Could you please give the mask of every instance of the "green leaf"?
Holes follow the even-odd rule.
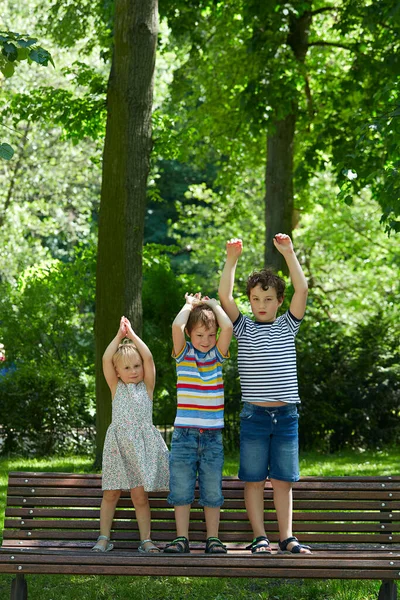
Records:
[[[16,41],[22,48],[29,48],[29,47],[34,45],[38,40],[34,38],[28,38],[27,40],[21,39]]]
[[[7,43],[3,43],[3,46],[2,53],[7,59],[8,60],[12,62],[16,60],[18,55],[17,49],[15,45],[12,43],[5,42]]]
[[[2,72],[5,77],[7,78],[11,77],[14,73],[15,69],[15,67],[14,63],[10,62],[7,62],[1,69]]]
[[[351,195],[347,195],[344,199],[345,204],[349,206],[351,206],[353,203],[353,199]]]
[[[0,146],[0,158],[7,160],[9,160],[13,157],[14,153],[13,149],[9,144],[5,143],[1,143]]]
[[[28,59],[29,53],[29,49],[24,47],[20,48],[18,48],[18,60],[24,60]]]

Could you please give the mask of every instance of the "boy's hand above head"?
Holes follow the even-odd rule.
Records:
[[[202,293],[198,292],[195,294],[187,293],[185,294],[185,298],[186,304],[193,306],[197,304],[201,301],[201,294]]]
[[[208,305],[208,306],[217,305],[219,304],[215,298],[211,298],[207,296],[202,296],[201,298],[201,302]]]
[[[286,234],[285,234],[280,233],[276,234],[273,240],[274,245],[277,250],[282,254],[286,253],[287,252],[293,252],[293,245],[290,237]]]
[[[226,244],[227,258],[238,259],[242,253],[243,247],[243,243],[241,239],[235,238],[229,239]]]

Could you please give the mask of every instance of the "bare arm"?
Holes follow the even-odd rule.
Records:
[[[233,327],[232,323],[230,319],[226,313],[218,303],[215,299],[210,299],[207,297],[205,297],[201,300],[210,307],[213,311],[220,329],[220,331],[217,344],[219,349],[223,356],[227,356],[228,352],[233,333]]]
[[[302,319],[305,313],[308,293],[308,284],[300,264],[295,253],[291,239],[288,235],[279,233],[275,236],[273,241],[276,249],[284,256],[286,263],[288,267],[292,283],[295,291],[290,304],[290,312],[298,319]]]
[[[143,363],[144,376],[143,380],[146,386],[147,391],[150,398],[153,399],[153,395],[155,384],[156,372],[153,357],[151,351],[141,338],[134,332],[128,319],[124,317],[124,322],[126,326],[126,335],[135,345],[142,359]]]
[[[107,383],[112,393],[112,396],[114,396],[116,388],[118,381],[118,377],[115,370],[112,360],[113,356],[117,350],[122,340],[126,335],[126,327],[124,321],[124,317],[121,317],[120,326],[116,335],[114,339],[110,343],[107,347],[103,355],[102,359],[103,373]]]
[[[242,240],[234,238],[228,241],[226,245],[227,255],[226,261],[221,276],[218,292],[222,307],[232,322],[235,322],[239,315],[239,311],[233,296],[233,291],[236,268],[238,260],[242,252]]]
[[[175,357],[182,350],[185,344],[185,329],[192,307],[200,301],[201,295],[200,293],[193,294],[185,293],[185,304],[177,315],[173,322],[172,327],[173,349]]]

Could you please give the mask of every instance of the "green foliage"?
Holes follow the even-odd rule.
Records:
[[[94,390],[93,361],[94,253],[87,250],[78,252],[73,263],[65,264],[55,261],[28,269],[14,286],[9,283],[1,283],[0,337],[5,345],[7,362],[11,367],[6,376],[0,378],[0,409],[6,439],[4,450],[41,452],[45,453],[87,447],[88,441],[81,434],[88,434],[88,427],[93,425]]]
[[[400,393],[399,374],[400,354],[398,344],[400,329],[394,315],[377,313],[349,334],[343,325],[324,320],[316,327],[310,320],[304,323],[298,343],[298,356],[300,391],[303,402],[301,409],[302,426],[300,430],[300,442],[303,448],[323,449],[329,453],[344,448],[365,448],[374,449],[400,443]]]
[[[60,365],[55,361],[38,363],[28,362],[18,364],[16,370],[9,372],[0,379],[0,403],[4,441],[1,449],[3,453],[20,452],[42,456],[57,453],[91,451],[93,443],[93,417],[88,410],[88,397],[94,394],[94,381],[88,382],[80,376],[79,369]]]
[[[0,70],[6,78],[10,78],[14,73],[16,64],[26,60],[30,63],[35,62],[43,66],[47,66],[50,61],[54,68],[54,63],[50,52],[41,47],[36,44],[38,39],[8,31],[0,31],[0,46],[1,50],[0,57]],[[0,143],[0,159],[11,160],[14,154],[13,148],[8,143]]]
[[[8,31],[0,31],[0,45],[1,49],[0,60],[0,70],[5,77],[10,77],[14,74],[15,66],[18,62],[26,60],[30,63],[35,62],[43,66],[48,66],[49,61],[53,66],[55,66],[50,52],[37,45],[38,39]]]

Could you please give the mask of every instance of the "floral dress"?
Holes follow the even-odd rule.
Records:
[[[142,485],[145,491],[169,490],[169,476],[168,449],[161,434],[153,424],[152,419],[152,402],[149,397],[144,382],[125,384],[119,380],[112,404],[112,422],[107,431],[103,452],[102,490],[128,490]]]

